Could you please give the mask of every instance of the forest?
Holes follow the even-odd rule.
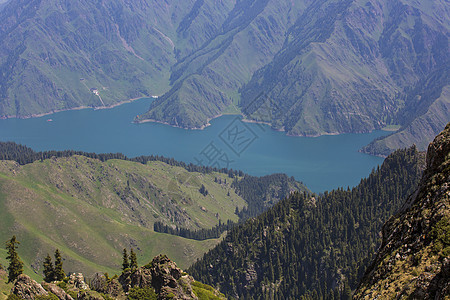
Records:
[[[396,212],[414,190],[420,179],[424,164],[424,155],[413,146],[409,149],[399,150],[389,156],[382,165],[375,170],[356,187],[352,189],[337,189],[320,195],[310,194],[306,192],[295,192],[261,215],[233,228],[219,245],[207,253],[188,270],[196,279],[217,287],[229,296],[246,298],[257,295],[256,299],[318,299],[347,299],[372,260],[380,241],[380,230],[385,221]]]

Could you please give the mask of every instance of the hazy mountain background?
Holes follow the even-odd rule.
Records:
[[[84,106],[109,106],[135,97],[161,95],[136,121],[155,120],[187,128],[202,128],[211,118],[224,113],[242,113],[249,119],[267,122],[275,129],[285,130],[288,134],[310,136],[351,132],[365,132],[390,126],[399,132],[365,147],[366,152],[386,155],[396,148],[416,143],[421,150],[450,121],[448,88],[450,8],[445,0],[422,2],[407,0],[303,1],[273,0],[211,1],[134,1],[116,0],[96,3],[85,1],[71,3],[60,0],[11,0],[0,13],[0,117],[21,117]],[[261,96],[271,104],[269,116],[259,109]]]

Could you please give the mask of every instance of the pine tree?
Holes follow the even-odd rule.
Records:
[[[131,248],[130,253],[130,268],[133,270],[137,269],[138,267],[137,259],[136,254],[133,249],[134,248]]]
[[[347,281],[345,281],[344,284],[344,288],[342,292],[341,299],[342,300],[351,300],[352,298],[352,292],[350,287]]]
[[[65,278],[65,274],[63,268],[63,264],[60,252],[59,253],[59,249],[56,249],[55,254],[55,259],[54,276],[55,280],[60,281],[64,279]]]
[[[124,248],[123,251],[123,257],[122,270],[124,271],[130,267],[128,259],[128,256],[126,248]]]
[[[5,258],[10,261],[9,262],[8,273],[8,283],[12,282],[17,279],[17,277],[23,273],[23,263],[20,259],[16,250],[18,247],[17,245],[21,243],[16,240],[16,236],[14,235],[10,240],[6,242],[6,248],[8,252],[8,256]]]
[[[44,260],[43,266],[44,270],[43,269],[44,277],[44,281],[48,282],[52,282],[54,280],[55,276],[55,271],[52,262],[52,260],[49,254],[47,254],[47,256]]]

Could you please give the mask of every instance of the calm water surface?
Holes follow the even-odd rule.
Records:
[[[346,134],[335,136],[324,136],[315,138],[289,137],[283,133],[274,131],[267,126],[257,124],[243,123],[237,116],[224,116],[211,121],[211,125],[204,130],[187,130],[156,123],[135,124],[131,122],[136,115],[147,110],[151,99],[142,99],[131,103],[122,105],[112,109],[100,110],[90,109],[62,112],[40,118],[0,120],[0,141],[14,141],[28,146],[37,151],[46,150],[59,150],[72,149],[99,153],[120,152],[130,157],[155,154],[170,157],[187,162],[208,164],[242,170],[253,175],[264,175],[279,172],[285,173],[303,182],[314,192],[321,192],[330,189],[357,185],[362,177],[366,177],[374,167],[382,163],[381,158],[359,153],[358,149],[367,144],[375,138],[388,133],[379,131],[368,134]]]

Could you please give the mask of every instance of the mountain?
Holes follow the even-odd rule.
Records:
[[[236,223],[264,210],[288,195],[291,191],[307,189],[284,175],[272,175],[253,180],[266,183],[263,187],[253,188],[254,192],[266,196],[259,202],[243,194],[237,184],[252,189],[246,182],[253,178],[240,172],[223,170],[219,172],[209,168],[186,165],[173,160],[154,157],[144,157],[129,159],[119,154],[101,155],[68,151],[35,152],[28,148],[11,143],[0,143],[0,225],[1,229],[0,240],[6,240],[15,234],[22,243],[19,253],[25,262],[27,273],[40,275],[44,256],[58,248],[64,253],[66,269],[91,274],[99,270],[103,270],[113,274],[120,268],[121,253],[123,248],[134,248],[140,260],[148,260],[159,253],[168,253],[181,267],[186,267],[219,242],[220,232],[213,238],[194,238],[203,232],[229,220]],[[182,228],[198,234],[191,239],[155,232],[153,227],[156,222],[172,227]],[[4,264],[5,250],[0,249],[0,262]],[[207,192],[202,194],[199,189],[203,186]],[[275,188],[286,185],[285,189]]]
[[[274,128],[285,130],[288,134],[310,136],[348,132],[365,132],[381,128],[393,122],[406,123],[393,117],[397,111],[404,108],[412,110],[411,103],[402,100],[408,89],[420,83],[438,69],[449,69],[448,48],[449,21],[448,8],[443,1],[434,1],[432,5],[426,5],[413,1],[315,1],[290,29],[284,46],[271,63],[254,74],[251,80],[242,90],[242,107],[249,107],[244,112],[248,118],[269,122]],[[261,119],[258,107],[250,104],[262,91],[274,104],[272,108],[272,119]],[[440,96],[427,100],[429,106]],[[449,118],[448,111],[442,113],[447,122]],[[418,117],[420,112],[415,111],[413,117]]]
[[[72,2],[57,0],[16,0],[9,2],[0,12],[0,117],[27,117],[55,111],[89,106],[94,107],[111,106],[132,98],[163,94],[168,88],[169,69],[175,62],[173,37],[178,24],[192,7],[194,1],[162,3],[158,1],[129,1],[117,0],[105,2],[80,1]]]
[[[448,111],[449,27],[449,11],[445,0],[437,0],[427,4],[409,0],[372,0],[368,1],[250,0],[209,2],[200,0],[158,2],[154,0],[132,2],[121,0],[96,3],[85,1],[69,3],[61,0],[15,0],[6,3],[0,13],[0,117],[28,117],[60,110],[84,107],[107,107],[141,96],[159,96],[146,111],[135,118],[136,122],[155,121],[185,128],[203,128],[211,118],[227,113],[242,114],[249,120],[264,122],[291,135],[311,136],[352,132],[366,132],[390,125],[401,126],[400,132],[372,144],[364,152],[386,155],[398,147],[410,146],[413,141],[423,151],[428,142],[450,119]]]
[[[236,113],[240,111],[236,106],[239,100],[238,92],[242,85],[249,80],[254,72],[271,61],[277,52],[282,48],[288,28],[292,26],[309,1],[242,0],[237,1],[232,9],[227,12],[226,18],[215,20],[216,28],[213,36],[207,40],[203,44],[190,54],[180,59],[172,68],[171,80],[172,86],[171,90],[151,105],[149,112],[138,117],[136,121],[155,120],[186,128],[201,128],[207,124],[209,119],[227,111]],[[196,31],[192,26],[183,26],[181,31]],[[192,23],[203,22],[194,16]],[[206,9],[204,4],[198,7],[200,12]]]
[[[382,165],[356,187],[350,190],[339,189],[319,195],[304,193],[294,193],[261,215],[233,228],[222,241],[187,270],[196,279],[218,288],[229,297],[263,299],[304,299],[314,298],[335,299],[346,293],[351,293],[364,273],[381,241],[379,233],[385,221],[397,211],[416,187],[420,179],[424,156],[413,147],[405,150],[399,150],[388,156]]]
[[[450,197],[449,183],[450,179],[450,122],[443,132],[437,136],[428,148],[427,159],[427,167],[415,193],[411,195],[401,209],[399,213],[389,219],[383,227],[383,241],[375,259],[366,272],[355,294],[357,299],[392,298],[427,299],[446,299],[450,293]]]
[[[391,135],[377,139],[362,149],[363,152],[378,155],[387,155],[395,149],[402,148],[415,143],[419,149],[425,149],[436,135],[444,128],[449,120],[450,104],[450,82],[449,69],[446,67],[435,72],[421,83],[417,84],[415,89],[408,94],[407,102],[412,104],[397,112],[397,118],[401,121],[397,122],[404,125],[396,132]]]
[[[172,89],[151,106],[149,112],[138,117],[137,121],[154,120],[187,128],[202,128],[212,118],[223,113],[241,113],[248,119],[268,123],[276,130],[284,130],[291,135],[311,136],[352,132],[366,132],[394,124],[402,125],[402,131],[380,143],[385,146],[372,147],[368,152],[386,155],[399,147],[410,146],[414,141],[422,151],[431,139],[443,128],[450,118],[448,107],[449,98],[446,91],[449,85],[446,73],[450,66],[448,56],[449,14],[445,1],[435,1],[429,5],[421,4],[416,1],[332,1],[319,1],[242,1],[236,5],[220,28],[217,38],[209,40],[197,51],[178,62],[172,69]]]

